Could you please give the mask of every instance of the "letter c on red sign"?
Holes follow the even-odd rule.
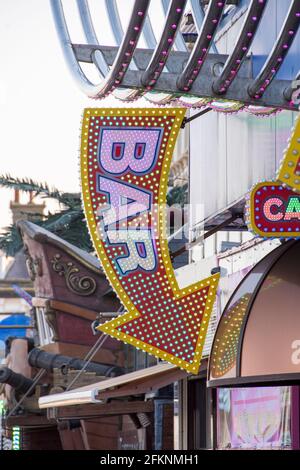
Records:
[[[280,208],[283,204],[282,200],[276,197],[273,197],[266,200],[263,206],[263,212],[266,218],[271,221],[279,221],[283,219],[284,215],[282,211],[280,211]],[[271,209],[274,205],[277,209],[277,212],[275,213],[271,211]]]

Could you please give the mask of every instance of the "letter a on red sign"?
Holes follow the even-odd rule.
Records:
[[[100,326],[100,330],[120,340],[193,373],[198,372],[211,311],[215,300],[218,274],[184,288],[179,288],[171,262],[166,235],[166,219],[165,206],[170,164],[175,144],[186,110],[173,108],[163,109],[85,109],[82,126],[81,159],[82,192],[86,216],[93,241],[104,270],[112,286],[125,308],[126,313]]]

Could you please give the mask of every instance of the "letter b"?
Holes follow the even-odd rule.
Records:
[[[163,132],[162,128],[124,128],[120,129],[110,128],[101,129],[99,152],[98,158],[99,164],[103,171],[115,175],[120,175],[129,172],[139,175],[149,172],[157,159],[160,148],[160,143]]]

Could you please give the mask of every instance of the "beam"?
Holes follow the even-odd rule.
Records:
[[[148,413],[153,412],[154,409],[153,400],[145,401],[137,401],[114,400],[110,402],[102,404],[94,404],[78,405],[49,409],[48,416],[52,419],[88,419],[103,416],[125,415],[135,413]]]
[[[241,218],[239,214],[235,214],[220,224],[212,228],[208,231],[203,234],[203,236],[197,238],[192,242],[188,243],[183,246],[178,250],[170,254],[171,260],[174,260],[174,258],[179,256],[190,249],[199,244],[201,241],[206,239],[213,235],[219,231],[223,230],[229,227],[230,223],[234,222],[237,218]]]
[[[200,112],[193,115],[188,118],[185,117],[182,122],[181,127],[181,128],[185,128],[186,124],[187,124],[196,119],[206,114],[211,111],[212,111],[212,108],[207,107],[207,108],[201,111]]]
[[[56,421],[47,417],[46,415],[28,414],[27,413],[23,415],[14,415],[5,420],[5,425],[10,428],[14,426],[19,426],[23,428],[45,427],[56,426]]]
[[[290,110],[294,111],[298,110],[298,106],[286,100],[285,93],[286,89],[292,86],[292,80],[273,80],[260,99],[249,97],[248,90],[254,82],[253,79],[237,77],[231,86],[223,99],[241,102],[246,105],[260,106]],[[201,73],[195,81],[191,90],[191,95],[207,98],[211,98],[220,99],[220,96],[215,93],[212,89],[213,75]],[[158,80],[154,90],[165,93],[174,94],[179,92],[176,85],[177,75],[173,74],[162,74]],[[134,72],[127,72],[123,85],[127,88],[136,88],[140,86],[141,71]]]
[[[245,58],[237,74],[235,79],[231,84],[225,95],[221,95],[223,99],[238,101],[246,105],[261,106],[279,108],[290,110],[298,110],[297,104],[290,102],[286,96],[286,90],[293,86],[293,80],[273,80],[269,85],[263,95],[260,99],[249,95],[248,91],[255,82],[252,72],[252,58]],[[220,54],[208,54],[201,70],[201,74],[196,78],[190,91],[191,94],[195,96],[220,99],[220,95],[212,88],[216,77],[216,68],[224,66],[228,59],[228,55]],[[178,75],[181,71],[189,56],[186,52],[178,52],[170,52],[168,63],[169,73],[162,73],[158,79],[153,89],[162,93],[175,94],[181,93],[177,86]],[[145,49],[136,49],[134,56],[139,71],[127,71],[123,81],[121,87],[136,89],[143,88],[142,83],[142,76],[152,55],[153,51]],[[91,56],[96,49],[100,49],[109,65],[113,63],[117,53],[117,47],[84,45],[73,45],[74,54],[78,61],[90,63],[92,62]]]
[[[118,47],[114,46],[95,45],[87,44],[73,44],[72,46],[76,59],[80,62],[89,63],[93,63],[92,56],[96,50],[100,50],[109,66],[112,66],[118,53]],[[171,51],[168,60],[168,69],[171,74],[180,74],[189,58],[189,53],[182,51]],[[145,71],[153,54],[153,50],[141,48],[137,48],[134,53],[133,57],[137,66],[140,71]],[[214,69],[215,64],[220,66],[224,65],[229,56],[225,54],[216,54],[212,53],[208,54],[202,69],[204,74],[208,74],[211,69]],[[252,77],[252,58],[246,58],[242,65],[239,73],[241,77]]]

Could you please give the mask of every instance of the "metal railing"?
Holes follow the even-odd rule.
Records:
[[[271,52],[256,78],[252,77],[252,62],[249,56],[251,44],[260,28],[260,21],[266,10],[269,0],[250,0],[245,13],[245,18],[232,51],[227,55],[216,53],[214,38],[221,24],[227,1],[210,1],[204,14],[202,2],[194,0],[160,0],[165,17],[163,30],[158,38],[152,26],[154,21],[149,12],[150,0],[134,0],[126,31],[123,30],[117,0],[106,0],[105,4],[111,29],[117,46],[100,46],[87,0],[76,0],[79,14],[86,42],[80,45],[72,43],[64,12],[62,0],[50,0],[57,32],[66,61],[72,75],[78,85],[90,98],[102,98],[111,93],[126,101],[145,95],[151,99],[151,94],[156,93],[154,101],[158,104],[164,104],[187,93],[204,98],[219,99],[235,100],[244,104],[296,110],[298,106],[291,98],[292,80],[277,80],[276,76],[282,65],[297,34],[300,23],[300,0],[293,0]],[[187,48],[181,33],[182,18],[188,8],[192,14],[198,34],[198,38],[193,48]],[[81,62],[93,63],[101,77],[99,83],[93,83],[88,79],[81,66]],[[136,48],[141,34],[144,38],[147,49]],[[239,2],[233,2],[237,4],[232,10],[240,9]]]

